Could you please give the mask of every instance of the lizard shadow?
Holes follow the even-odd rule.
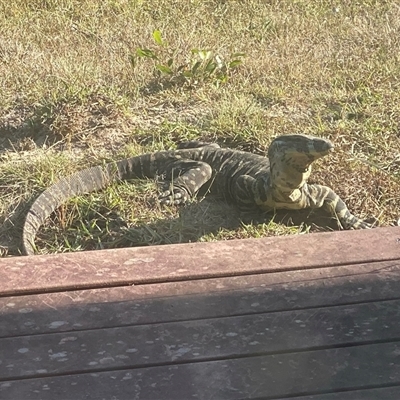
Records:
[[[161,219],[151,223],[144,223],[128,226],[118,227],[115,232],[114,240],[104,244],[104,248],[129,247],[139,246],[172,244],[227,239],[244,238],[254,236],[273,236],[286,233],[283,229],[279,229],[279,224],[283,227],[298,227],[298,231],[320,232],[338,230],[339,226],[336,220],[323,210],[303,210],[297,211],[279,210],[275,213],[262,214],[257,213],[244,218],[236,207],[216,198],[207,198],[199,202],[193,202],[178,209],[178,215],[174,218]],[[254,235],[254,229],[260,229],[260,234]]]
[[[78,218],[66,228],[60,228],[60,216],[55,215],[44,230],[39,232],[36,240],[39,248],[48,247],[52,248],[50,237],[57,238],[58,245],[63,242],[73,243],[81,250],[90,250],[172,244],[245,238],[249,237],[272,236],[289,233],[281,227],[298,227],[298,232],[318,232],[338,230],[338,222],[322,210],[278,210],[274,213],[256,213],[243,217],[236,206],[227,204],[224,200],[210,196],[205,198],[201,201],[194,201],[184,206],[176,207],[176,213],[168,214],[174,216],[158,219],[153,222],[144,221],[137,223],[130,223],[122,218],[120,214],[114,211],[98,210],[92,215],[88,215],[84,222]],[[0,231],[0,249],[2,255],[20,255],[22,227],[22,223],[29,204],[20,204],[2,225]],[[78,231],[83,222],[87,226],[93,226],[93,220],[96,224],[96,231],[101,232],[101,236],[95,236],[92,231],[86,237]],[[58,248],[55,243],[54,249]],[[258,233],[254,232],[259,229]]]

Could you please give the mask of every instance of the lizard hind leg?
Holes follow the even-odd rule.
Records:
[[[179,159],[172,163],[165,172],[165,180],[160,184],[161,192],[158,197],[159,202],[166,205],[177,204],[185,204],[189,199],[193,198],[198,191],[212,176],[212,169],[210,165],[204,162],[191,160]]]
[[[352,229],[366,229],[374,227],[375,223],[370,223],[365,220],[359,218],[352,214],[342,199],[331,189],[325,186],[315,184],[313,185],[308,185],[302,190],[307,192],[308,196],[307,197],[308,206],[312,208],[323,207],[332,217],[336,218],[342,228],[347,230]]]

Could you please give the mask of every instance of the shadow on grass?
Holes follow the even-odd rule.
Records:
[[[45,100],[40,104],[30,107],[22,106],[16,106],[0,119],[0,153],[9,150],[31,150],[36,147],[53,146],[58,143],[78,141],[83,137],[92,135],[97,131],[115,125],[115,121],[119,116],[119,112],[113,101],[100,93],[91,93],[69,98],[54,100]]]
[[[40,229],[35,242],[39,249],[47,248],[49,252],[92,250],[195,242],[233,239],[238,238],[273,236],[294,233],[304,231],[317,232],[334,230],[338,229],[337,222],[321,210],[279,211],[274,214],[256,214],[242,218],[237,208],[213,197],[208,197],[201,201],[197,201],[182,207],[176,207],[177,213],[176,217],[161,218],[154,222],[141,222],[137,224],[129,224],[115,211],[104,208],[93,210],[82,220],[78,214],[67,227],[58,214],[70,213],[68,209],[54,213],[45,226]],[[25,216],[32,202],[19,205],[5,223],[0,227],[0,248],[3,248],[4,255],[20,255],[22,247],[22,229]]]
[[[209,241],[291,234],[304,231],[317,232],[339,229],[336,221],[321,210],[285,211],[279,211],[275,214],[256,214],[242,218],[237,208],[213,197],[207,197],[201,201],[192,203],[182,207],[176,207],[176,216],[169,216],[165,218],[160,218],[153,222],[144,221],[136,224],[125,221],[118,212],[104,208],[92,211],[86,215],[84,220],[77,218],[67,227],[55,219],[42,230],[36,239],[36,243],[39,249],[47,248],[50,253],[62,251],[92,250],[195,242],[200,241]]]

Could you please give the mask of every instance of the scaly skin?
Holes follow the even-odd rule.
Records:
[[[260,210],[265,212],[281,209],[295,210],[322,207],[338,220],[344,229],[370,228],[370,225],[351,214],[344,202],[329,187],[318,185],[308,185],[307,180],[310,175],[312,162],[330,153],[333,149],[332,143],[325,139],[303,135],[284,135],[273,140],[268,151],[268,158],[250,153],[231,149],[222,149],[216,144],[193,142],[184,143],[176,150],[156,152],[86,169],[64,178],[47,189],[37,198],[28,212],[23,229],[23,254],[30,255],[35,253],[34,239],[39,228],[56,208],[72,197],[104,188],[116,181],[138,178],[157,178],[162,177],[159,201],[164,204],[182,204],[195,196],[200,189],[223,196],[226,201],[235,203],[242,211]]]

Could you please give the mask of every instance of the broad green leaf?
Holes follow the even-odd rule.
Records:
[[[244,57],[246,57],[246,54],[242,52],[237,52],[239,53],[233,53],[231,56],[231,58]]]
[[[200,60],[199,62],[198,60],[193,66],[191,69],[191,71],[193,75],[197,73],[196,72],[200,66],[201,64]]]
[[[157,59],[157,57],[155,53],[152,50],[148,49],[137,48],[136,51],[136,52],[139,57],[143,57],[148,58]]]
[[[241,64],[242,64],[242,60],[234,60],[229,63],[229,68],[234,68]]]
[[[167,67],[169,66],[157,64],[155,67],[160,71],[167,74],[171,75],[173,73],[171,69],[171,68]]]
[[[202,50],[198,51],[198,54],[202,60],[209,60],[212,56],[213,55],[212,51],[211,51]]]
[[[211,60],[207,63],[207,64],[205,68],[205,71],[208,72],[213,73],[215,70],[217,66],[216,63]]]
[[[153,38],[157,44],[162,45],[164,44],[162,38],[161,31],[157,30],[156,29],[153,33]]]

